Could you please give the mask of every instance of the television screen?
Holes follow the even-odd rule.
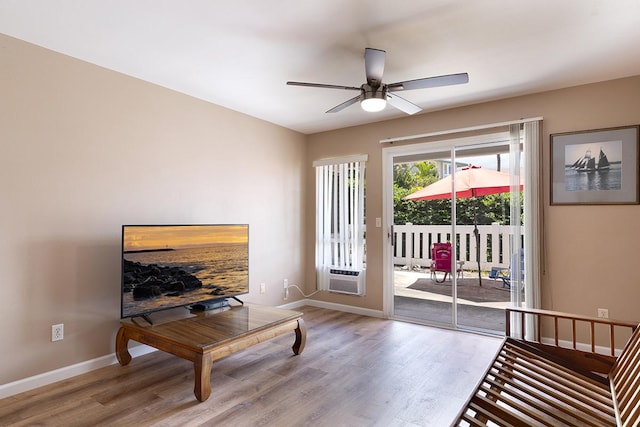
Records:
[[[249,292],[248,257],[248,225],[122,225],[122,291],[121,318],[147,315],[152,312],[214,300],[222,300]]]

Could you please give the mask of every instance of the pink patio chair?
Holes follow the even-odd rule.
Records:
[[[452,248],[451,243],[434,243],[431,250],[431,259],[430,270],[432,278],[438,283],[442,283],[446,280],[448,275],[452,273]],[[456,265],[456,271],[460,277],[462,273],[462,263],[458,262]],[[438,280],[437,272],[445,273],[442,280]]]

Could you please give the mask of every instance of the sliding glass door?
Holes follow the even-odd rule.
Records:
[[[454,180],[461,189],[455,198],[455,233],[459,259],[464,261],[462,271],[455,283],[455,325],[461,328],[500,332],[505,331],[505,319],[504,308],[512,304],[515,299],[522,300],[522,286],[512,261],[521,254],[524,240],[522,235],[523,205],[522,191],[523,187],[520,183],[520,144],[512,145],[509,140],[473,146],[455,147],[455,164],[462,166],[454,171]]]
[[[406,200],[418,190],[433,185],[448,174],[451,162],[451,149],[418,152],[408,156],[398,156],[393,159],[393,178],[394,200],[393,223],[394,244],[393,249],[393,316],[430,323],[451,324],[453,316],[453,287],[448,285],[451,281],[451,274],[442,271],[436,272],[431,266],[433,244],[450,241],[451,235],[451,198],[429,201],[417,199]]]
[[[524,263],[513,261],[521,259],[524,241],[522,225],[524,220],[522,166],[522,144],[506,131],[473,139],[469,138],[453,140],[438,144],[422,144],[389,156],[393,173],[393,226],[390,232],[391,253],[388,277],[392,280],[388,312],[392,317],[430,324],[500,333],[504,331],[504,308],[511,304],[521,305],[524,298],[522,280]]]

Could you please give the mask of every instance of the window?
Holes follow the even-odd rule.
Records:
[[[364,267],[365,241],[364,206],[365,164],[367,155],[362,155],[335,159],[321,160],[313,163],[316,170],[316,266],[318,289],[323,290],[329,290],[329,274],[331,269],[362,271]]]

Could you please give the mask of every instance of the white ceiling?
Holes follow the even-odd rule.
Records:
[[[364,83],[364,47],[387,50],[384,83],[462,72],[469,72],[469,84],[402,92],[402,96],[428,111],[640,74],[640,0],[193,0],[0,0],[0,32],[5,34],[304,133],[311,133],[405,116],[390,106],[380,113],[366,113],[356,104],[338,113],[324,114],[328,109],[358,94],[350,91],[286,86],[288,80],[355,86]]]

